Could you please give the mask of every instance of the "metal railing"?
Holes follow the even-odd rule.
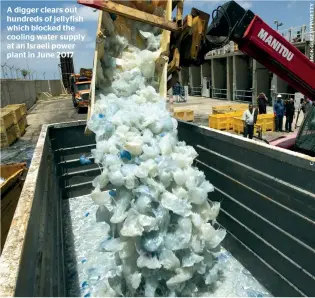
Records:
[[[201,96],[202,91],[202,87],[201,86],[199,87],[191,87],[190,90],[191,96]]]
[[[287,93],[274,93],[275,99],[276,99],[278,95],[281,95],[282,96],[282,100],[289,100],[291,98],[295,99],[293,98],[295,98],[295,94]]]
[[[241,101],[252,102],[253,91],[251,90],[235,90],[234,93],[234,100],[237,101]]]
[[[310,41],[311,32],[313,35],[314,33],[314,31],[306,31],[307,28],[305,24],[301,26],[288,28],[288,29],[279,30],[279,33],[285,38],[292,43],[301,42]]]
[[[232,41],[229,42],[229,43],[221,48],[217,49],[211,51],[206,54],[206,58],[208,56],[212,56],[221,55],[238,51],[238,46]]]
[[[225,99],[227,99],[227,89],[213,88],[212,89],[212,98]]]

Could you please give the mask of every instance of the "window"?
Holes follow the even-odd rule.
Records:
[[[77,84],[78,91],[89,90],[90,88],[90,84],[88,83],[84,84]]]

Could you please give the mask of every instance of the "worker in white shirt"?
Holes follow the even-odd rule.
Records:
[[[255,117],[255,113],[252,104],[249,104],[248,110],[245,111],[243,115],[244,129],[244,137],[247,138],[247,135],[251,140],[253,137],[254,131]]]

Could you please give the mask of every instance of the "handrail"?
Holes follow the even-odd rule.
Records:
[[[227,98],[227,89],[221,88],[212,88],[212,98]]]
[[[243,90],[238,89],[234,90],[234,100],[239,101],[248,101],[246,102],[250,101],[250,102],[252,101],[253,91],[254,90]]]

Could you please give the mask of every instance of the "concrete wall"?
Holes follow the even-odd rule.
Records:
[[[246,101],[252,100],[255,102],[257,96],[260,92],[264,92],[267,96],[270,99],[279,93],[287,93],[288,96],[298,91],[289,85],[274,74],[272,80],[270,77],[270,72],[260,63],[248,56],[240,52],[238,52],[221,54],[206,56],[206,63],[210,63],[212,72],[211,74],[212,80],[212,86],[215,88],[222,88],[222,77],[226,75],[226,82],[227,94],[226,98],[229,100],[235,100],[235,90],[245,90],[245,92],[239,92],[238,96],[238,100],[241,100],[246,95]],[[302,43],[296,43],[293,45],[309,58],[309,41]],[[220,66],[219,59],[223,60],[226,59],[226,67]],[[204,65],[202,65],[201,78],[204,74]],[[244,96],[239,96],[240,93],[244,93]],[[222,75],[222,70],[226,74]]]
[[[44,92],[50,92],[54,96],[60,95],[62,92],[60,80],[50,80],[50,89],[49,87],[48,80],[23,80],[5,79],[1,79],[1,107],[11,104],[16,104],[25,103],[28,109],[33,106],[37,99],[39,93]]]
[[[201,66],[201,76],[202,78],[207,77],[211,78],[211,60],[207,60],[209,61],[204,61],[206,62],[202,65]]]
[[[251,92],[252,84],[252,68],[251,63],[252,59],[250,57],[246,56],[242,56],[238,55],[239,56],[233,56],[233,100],[248,101],[252,102],[252,96]],[[236,94],[235,90],[236,91],[237,89],[238,93]]]
[[[288,93],[289,86],[288,83],[287,83],[277,76],[276,77],[276,87],[277,93]]]
[[[270,97],[270,85],[269,74],[269,70],[261,64],[255,60],[253,62],[253,98],[256,99],[259,93],[263,92],[263,94],[264,92],[269,100]]]
[[[202,88],[202,96],[206,97],[210,97],[210,87],[212,83],[211,80],[211,60],[207,60],[202,66],[201,64],[201,70]]]
[[[235,85],[236,89],[241,90],[250,90],[250,88],[252,88],[250,76],[249,65],[248,60],[246,56],[234,56],[234,62],[233,60],[234,68],[234,77]]]
[[[189,68],[187,67],[183,67],[182,69],[181,67],[180,75],[181,83],[183,86],[187,86],[189,82]]]
[[[201,67],[199,66],[192,66],[190,67],[189,68],[189,76],[190,86],[193,87],[200,87],[201,85]]]
[[[211,96],[214,98],[219,98],[226,99],[227,97],[227,61],[226,63],[227,58],[214,58],[216,59],[212,59],[212,65],[211,63],[212,68],[211,72],[212,78],[212,92]]]
[[[212,62],[212,84],[213,88],[226,89],[226,82],[227,84],[226,75],[226,58],[221,58],[223,59],[217,58],[219,59],[213,59]]]
[[[227,99],[229,100],[233,100],[233,57],[227,57],[227,91]]]
[[[49,83],[50,83],[50,87],[52,96],[57,96],[63,93],[62,90],[60,80],[50,80]]]

